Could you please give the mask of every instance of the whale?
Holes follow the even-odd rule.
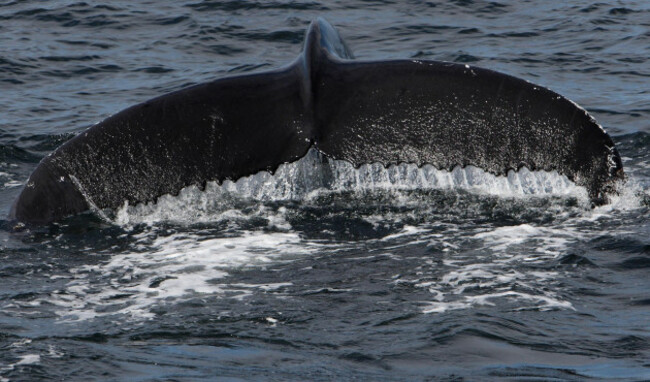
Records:
[[[364,164],[378,163],[388,166],[401,163],[430,164],[441,170],[473,165],[497,176],[526,167],[531,170],[556,171],[585,189],[593,205],[608,203],[624,175],[621,159],[611,138],[589,113],[570,100],[546,88],[497,71],[458,63],[413,59],[370,61],[357,60],[334,27],[321,17],[311,22],[300,54],[293,62],[275,70],[223,78],[169,93],[128,108],[86,129],[43,158],[32,173],[12,206],[9,217],[24,224],[45,225],[90,210],[116,209],[123,205],[154,202],[164,194],[177,195],[183,188],[194,185],[205,187],[206,182],[234,180],[263,171],[273,172],[282,164],[296,162],[313,148],[326,158],[347,161],[358,167]]]

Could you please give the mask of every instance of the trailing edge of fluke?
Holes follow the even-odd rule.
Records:
[[[502,73],[461,64],[423,60],[356,61],[334,28],[320,17],[309,26],[302,52],[292,64],[274,71],[220,79],[162,96],[124,110],[93,126],[64,144],[40,162],[13,206],[10,217],[27,224],[44,224],[94,208],[118,208],[127,201],[131,204],[154,201],[163,194],[175,194],[188,185],[204,185],[208,181],[233,180],[262,171],[274,171],[280,164],[297,161],[313,146],[327,157],[348,161],[355,165],[377,162],[387,165],[401,163],[430,164],[440,169],[474,165],[496,175],[504,175],[511,169],[556,170],[587,190],[592,201],[598,204],[606,202],[608,194],[615,192],[615,180],[623,178],[622,162],[612,140],[588,113],[567,99],[547,89]]]

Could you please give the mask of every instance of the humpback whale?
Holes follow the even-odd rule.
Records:
[[[593,204],[607,203],[608,196],[616,191],[616,180],[624,177],[621,159],[610,137],[585,110],[555,92],[521,79],[491,70],[455,63],[419,60],[356,61],[335,29],[321,17],[310,24],[301,54],[288,66],[272,71],[219,79],[171,93],[128,108],[83,131],[43,159],[33,172],[11,210],[10,218],[29,224],[45,224],[91,209],[118,208],[126,202],[133,204],[155,201],[164,194],[177,194],[182,188],[192,185],[204,186],[207,181],[235,180],[262,171],[273,172],[280,164],[297,161],[313,148],[328,158],[348,161],[354,165],[380,163],[386,166],[401,163],[430,164],[440,169],[474,165],[498,176],[525,166],[531,170],[555,170],[586,189]]]

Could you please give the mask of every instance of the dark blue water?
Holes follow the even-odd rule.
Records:
[[[224,196],[221,190],[188,190],[176,198],[162,198],[156,206],[132,206],[119,211],[111,222],[86,215],[44,228],[17,232],[7,220],[0,221],[0,381],[29,380],[524,380],[650,380],[650,192],[650,4],[643,1],[506,2],[461,0],[445,2],[393,1],[275,2],[213,1],[145,2],[5,1],[0,4],[0,210],[4,215],[39,160],[72,136],[117,111],[156,96],[219,77],[274,68],[290,62],[300,51],[305,29],[313,18],[324,15],[340,32],[359,59],[414,58],[463,62],[505,72],[553,89],[586,108],[613,137],[622,156],[629,182],[610,205],[591,210],[582,192],[562,183],[553,193],[529,196],[493,181],[471,189],[422,189],[395,185],[379,190],[363,188],[306,194],[299,200]],[[265,178],[240,187],[250,194],[277,195],[258,185],[274,183]]]

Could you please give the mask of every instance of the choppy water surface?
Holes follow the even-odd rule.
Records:
[[[3,215],[40,159],[71,136],[122,108],[170,91],[222,76],[282,66],[297,55],[309,20],[322,15],[338,28],[359,59],[416,58],[465,62],[506,72],[551,88],[587,108],[614,137],[630,179],[610,205],[591,209],[582,191],[557,174],[522,171],[498,179],[475,168],[442,172],[432,168],[364,166],[356,170],[344,162],[326,161],[314,151],[299,163],[283,166],[275,175],[261,173],[234,183],[210,184],[204,192],[190,187],[176,197],[164,197],[155,205],[125,206],[118,211],[77,217],[46,228],[14,232],[11,222],[2,220],[0,279],[0,380],[282,380],[493,380],[650,380],[650,211],[650,6],[645,2],[624,1],[592,3],[454,1],[446,2],[296,2],[190,1],[169,3],[8,1],[0,4],[0,199]]]

